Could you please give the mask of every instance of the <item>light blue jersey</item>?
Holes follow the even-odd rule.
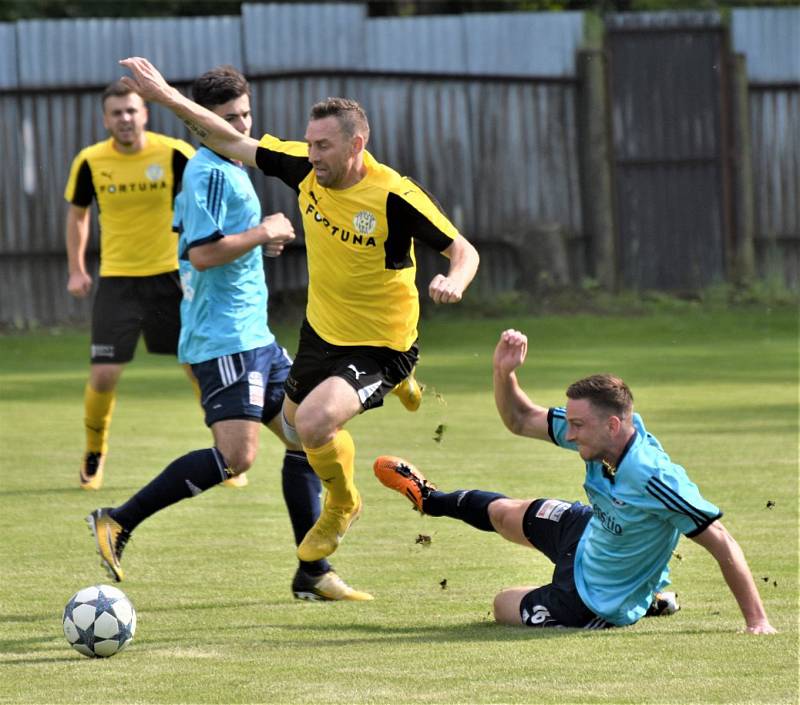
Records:
[[[176,197],[174,223],[179,235],[179,267],[184,296],[181,308],[181,331],[178,354],[180,362],[194,364],[268,345],[275,341],[267,322],[267,293],[261,247],[256,247],[231,262],[199,271],[189,262],[189,251],[192,247],[209,243],[254,227],[261,221],[260,203],[246,171],[232,162],[202,146],[185,167],[181,193]]]
[[[656,438],[647,431],[640,416],[633,413],[634,435],[624,451],[615,471],[611,471],[599,461],[587,461],[584,488],[594,513],[581,538],[575,555],[574,578],[579,595],[588,608],[615,625],[629,625],[639,620],[648,609],[654,593],[669,584],[669,561],[681,535],[691,537],[700,533],[722,515],[718,508],[703,498],[682,467],[673,463]],[[564,408],[551,408],[548,415],[549,434],[556,445],[575,450],[575,444],[566,441],[567,425]]]

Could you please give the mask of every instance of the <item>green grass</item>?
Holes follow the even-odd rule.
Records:
[[[636,317],[584,316],[469,321],[435,318],[423,322],[421,380],[428,385],[426,402],[417,414],[407,414],[395,400],[349,424],[357,445],[357,478],[367,509],[335,556],[336,569],[353,585],[376,594],[374,603],[310,604],[293,601],[288,586],[295,566],[290,528],[280,492],[280,450],[267,433],[247,490],[216,489],[149,518],[136,532],[125,553],[125,590],[139,611],[138,633],[127,651],[110,660],[86,660],[69,647],[61,634],[60,612],[77,588],[106,581],[82,517],[96,506],[120,503],[177,456],[210,443],[186,379],[172,361],[140,353],[123,377],[113,424],[105,488],[93,495],[75,486],[82,445],[82,392],[86,374],[87,334],[78,330],[0,336],[0,703],[790,703],[798,701],[798,326],[795,310],[754,308],[730,311],[678,310]],[[611,370],[627,379],[647,424],[708,497],[725,510],[724,522],[744,548],[778,636],[757,638],[740,632],[744,623],[713,559],[691,541],[682,540],[671,567],[684,609],[673,617],[643,621],[631,628],[595,633],[524,630],[494,625],[489,615],[493,595],[504,586],[547,583],[551,568],[542,556],[451,520],[420,517],[372,478],[371,460],[380,453],[402,454],[416,463],[444,488],[477,487],[519,496],[583,499],[581,463],[575,454],[508,434],[495,413],[491,389],[491,356],[499,331],[512,325],[528,332],[531,348],[520,378],[536,401],[562,404],[565,385],[584,374]],[[297,338],[292,327],[278,331],[291,350]],[[415,543],[419,533],[432,536],[428,547]],[[443,423],[441,443],[433,439]]]

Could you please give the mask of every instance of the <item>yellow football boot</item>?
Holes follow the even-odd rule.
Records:
[[[337,548],[349,528],[358,518],[362,511],[362,499],[357,495],[355,505],[351,508],[333,505],[329,501],[329,494],[327,494],[320,516],[317,521],[307,533],[297,549],[297,556],[301,561],[308,562],[316,561],[331,555]]]
[[[423,388],[416,379],[413,369],[407,378],[393,388],[391,393],[396,395],[407,410],[413,412],[418,410],[422,402]]]
[[[84,457],[79,473],[80,487],[85,490],[99,490],[103,483],[105,458],[105,454],[97,452],[87,452]]]

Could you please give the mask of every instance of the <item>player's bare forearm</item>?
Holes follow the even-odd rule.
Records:
[[[520,386],[515,372],[503,373],[495,368],[493,380],[495,403],[499,414],[505,426],[513,433],[517,435],[543,440],[548,439],[547,426],[547,409],[534,404]]]
[[[442,252],[450,261],[447,275],[435,275],[429,286],[429,294],[434,303],[457,303],[461,300],[466,289],[475,277],[479,263],[479,255],[473,245],[462,236],[458,235],[450,246]]]
[[[68,263],[68,276],[67,289],[70,294],[78,298],[85,298],[91,292],[92,279],[86,271],[85,264],[85,253],[89,237],[90,211],[86,208],[70,205],[67,215],[66,232],[66,244]]]
[[[755,634],[771,634],[776,632],[769,622],[754,580],[740,546],[720,522],[716,520],[693,540],[707,549],[718,562],[720,569],[727,584],[737,602],[746,622],[746,631]]]
[[[256,247],[263,246],[265,255],[271,257],[279,256],[287,243],[294,239],[295,235],[291,221],[281,212],[266,217],[256,226],[240,233],[229,234],[216,241],[189,249],[190,261],[195,268],[200,271],[232,262]]]
[[[85,251],[88,243],[90,210],[71,205],[68,209],[66,223],[66,246],[69,272],[72,273],[85,271]]]
[[[240,133],[221,117],[189,99],[168,83],[156,68],[147,59],[140,57],[132,57],[120,61],[120,64],[131,71],[131,76],[122,77],[121,81],[127,86],[138,93],[146,100],[159,103],[170,110],[183,121],[187,128],[205,144],[215,151],[230,158],[238,160],[251,166],[255,166],[255,158],[258,141]]]
[[[527,336],[513,328],[502,332],[493,356],[493,382],[495,401],[498,412],[506,427],[514,434],[544,440],[548,438],[547,419],[547,409],[532,402],[518,382],[516,371],[524,362],[527,354]]]

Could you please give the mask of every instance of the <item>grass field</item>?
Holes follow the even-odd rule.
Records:
[[[77,463],[82,450],[82,398],[88,345],[86,332],[50,331],[0,337],[0,703],[793,703],[798,701],[798,324],[796,310],[696,311],[690,308],[634,318],[577,316],[475,321],[431,320],[424,322],[419,377],[428,387],[421,411],[410,415],[393,399],[349,425],[357,444],[357,479],[366,503],[365,513],[335,556],[335,567],[351,584],[376,594],[374,603],[314,604],[293,601],[288,587],[295,566],[290,529],[280,491],[280,450],[267,436],[246,490],[217,489],[158,514],[140,526],[126,550],[124,589],[139,611],[138,635],[128,650],[109,660],[87,660],[69,648],[61,632],[61,609],[77,588],[106,581],[83,518],[92,507],[120,503],[176,456],[210,444],[187,381],[172,361],[140,353],[122,380],[112,430],[106,487],[97,494],[77,489]],[[691,541],[682,540],[671,568],[683,610],[673,617],[645,620],[630,628],[588,634],[571,630],[542,632],[496,626],[489,616],[492,597],[502,586],[547,583],[551,571],[544,557],[454,521],[417,516],[403,499],[385,489],[372,477],[371,462],[378,453],[400,454],[412,460],[443,488],[478,487],[514,495],[583,499],[581,463],[575,454],[508,434],[495,413],[491,389],[491,356],[499,330],[513,325],[526,331],[532,341],[521,379],[536,401],[561,405],[566,384],[591,372],[614,371],[629,381],[646,424],[710,499],[725,510],[724,522],[744,548],[778,636],[757,638],[740,632],[744,623],[713,559]],[[293,350],[292,328],[278,332]],[[419,533],[432,537],[428,546],[416,542]]]

